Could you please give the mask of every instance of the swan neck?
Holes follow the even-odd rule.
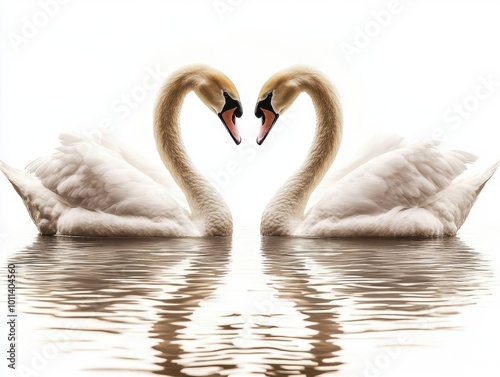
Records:
[[[263,216],[263,228],[272,229],[264,233],[270,233],[278,235],[293,234],[293,231],[304,218],[304,212],[309,199],[313,191],[318,185],[328,170],[334,160],[339,148],[342,135],[342,115],[340,103],[333,87],[326,78],[316,74],[311,74],[299,80],[302,91],[306,93],[311,97],[316,113],[316,130],[312,144],[305,161],[299,169],[282,187],[271,201]],[[282,224],[278,229],[275,224]]]
[[[176,182],[185,194],[191,210],[192,218],[203,231],[204,235],[209,236],[214,235],[223,236],[230,235],[232,231],[232,219],[229,209],[220,195],[193,165],[186,153],[180,134],[179,122],[181,109],[185,96],[194,89],[197,84],[197,79],[192,72],[178,73],[166,83],[160,93],[156,107],[154,125],[154,133],[158,151],[162,160]]]

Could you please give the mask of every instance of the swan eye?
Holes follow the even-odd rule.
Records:
[[[223,94],[226,98],[227,97],[230,95],[228,93],[224,91]]]
[[[267,97],[270,98],[274,95],[273,94],[272,92],[269,92]]]

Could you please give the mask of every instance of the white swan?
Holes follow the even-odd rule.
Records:
[[[313,144],[303,165],[278,191],[265,208],[261,222],[261,235],[317,237],[384,236],[424,236],[455,235],[465,220],[480,191],[498,167],[498,163],[481,174],[467,177],[463,176],[467,164],[476,160],[476,156],[460,151],[441,151],[436,148],[437,143],[430,141],[407,146],[397,137],[387,138],[371,145],[362,157],[327,180],[317,201],[308,203],[312,192],[317,187],[332,163],[339,148],[342,130],[342,118],[340,105],[332,85],[321,73],[306,67],[293,67],[277,73],[266,82],[261,90],[255,112],[256,117],[262,118],[262,124],[257,140],[258,145],[262,143],[278,118],[293,102],[301,92],[307,93],[312,99],[317,115],[317,126]]]
[[[178,237],[183,236],[230,236],[233,228],[231,213],[220,195],[192,165],[186,153],[180,137],[179,122],[180,109],[187,92],[194,91],[203,102],[218,115],[238,145],[241,140],[234,118],[243,115],[238,93],[233,84],[224,74],[210,67],[198,65],[184,68],[171,75],[161,91],[156,105],[154,128],[157,147],[162,160],[185,195],[190,209],[185,208],[175,197],[175,189],[169,181],[166,170],[160,171],[150,166],[132,152],[107,139],[88,138],[72,135],[60,135],[61,144],[53,155],[38,159],[28,166],[28,173],[13,168],[0,161],[0,168],[22,198],[40,233],[46,235],[111,236],[127,237],[148,236]]]

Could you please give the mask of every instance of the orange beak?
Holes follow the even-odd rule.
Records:
[[[239,131],[236,124],[236,112],[237,108],[232,108],[234,109],[227,110],[221,113],[220,116],[223,123],[226,127],[234,141],[238,146],[241,142],[241,137],[239,133]]]
[[[218,115],[233,139],[238,146],[242,140],[238,129],[236,123],[236,117],[241,117],[243,113],[242,107],[240,101],[232,99],[227,93],[224,93],[225,99],[225,104],[222,110]]]
[[[257,142],[260,146],[261,145],[267,136],[272,127],[275,123],[278,117],[279,116],[272,111],[260,108],[263,114],[262,117],[262,125],[259,131],[259,133],[257,138]]]
[[[259,132],[257,139],[257,144],[261,145],[262,144],[279,117],[279,114],[275,112],[272,106],[271,101],[272,97],[272,93],[268,93],[270,94],[264,99],[258,102],[255,109],[255,116],[262,119],[262,125]]]

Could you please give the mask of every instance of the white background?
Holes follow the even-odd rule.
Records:
[[[52,152],[60,132],[79,131],[96,132],[102,119],[111,119],[115,134],[158,161],[152,138],[152,114],[158,85],[147,91],[127,116],[111,108],[121,96],[137,89],[152,68],[167,74],[186,64],[205,63],[220,69],[230,77],[240,92],[244,113],[238,124],[246,144],[236,147],[218,119],[193,95],[188,96],[182,115],[182,127],[185,144],[193,161],[207,177],[216,183],[214,176],[224,180],[221,190],[233,212],[237,224],[258,224],[261,212],[270,197],[304,158],[314,133],[314,113],[310,100],[302,94],[262,148],[254,144],[260,122],[252,115],[257,94],[268,77],[280,69],[295,64],[307,64],[322,70],[337,85],[343,105],[345,125],[344,138],[338,163],[348,158],[364,140],[379,133],[395,132],[411,140],[436,136],[445,137],[444,148],[463,149],[481,156],[487,164],[499,159],[500,97],[500,4],[494,1],[406,1],[395,2],[381,1],[295,1],[228,0],[69,1],[45,17],[39,1],[8,1],[0,4],[0,160],[21,169],[36,157]],[[0,177],[0,233],[8,234],[22,228],[36,231],[20,199],[4,177]],[[495,229],[500,202],[496,194],[500,188],[500,176],[498,172],[483,191],[464,228]],[[443,117],[464,100],[472,111],[458,123],[448,121]],[[26,20],[42,25],[16,49],[12,42],[13,34],[23,37]],[[472,99],[482,78],[499,84],[480,100]],[[228,181],[227,162],[239,166]],[[343,51],[348,44],[358,50],[350,55]],[[360,31],[371,33],[361,45]]]

